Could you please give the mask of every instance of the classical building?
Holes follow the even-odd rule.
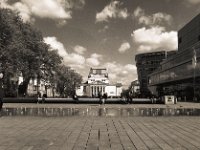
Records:
[[[121,95],[122,89],[122,85],[120,84],[110,84],[110,83],[107,70],[106,68],[90,68],[90,69],[87,81],[80,86],[76,91],[77,95],[80,96],[94,97],[98,97],[98,96],[99,93],[104,94],[102,93],[107,93],[108,96],[115,97],[119,97]]]
[[[149,88],[150,86],[152,92],[156,93],[157,95],[170,94],[175,94],[179,99],[188,100],[192,100],[198,98],[200,101],[200,62],[199,64],[200,58],[200,15],[198,15],[181,29],[179,30],[178,35],[178,50],[177,54],[169,58],[162,62],[158,70],[152,73],[149,77]]]
[[[146,97],[150,95],[150,92],[148,88],[148,75],[149,75],[153,72],[159,67],[161,62],[169,56],[173,55],[177,52],[175,51],[168,52],[164,51],[160,51],[158,52],[144,53],[136,55],[135,58],[137,70],[139,83],[140,85],[140,92],[143,97]]]

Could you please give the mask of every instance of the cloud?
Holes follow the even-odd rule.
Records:
[[[33,15],[41,18],[45,18],[58,19],[71,19],[71,11],[65,11],[61,4],[58,1],[54,0],[33,0],[22,0],[22,4],[23,3],[28,6],[30,10]]]
[[[104,57],[100,54],[94,53],[90,55],[92,56],[91,57],[99,59],[102,59]]]
[[[49,44],[52,50],[58,50],[58,54],[63,57],[66,57],[64,56],[68,55],[67,51],[64,46],[63,43],[59,42],[56,37],[45,37],[44,39],[45,43]]]
[[[73,8],[78,9],[82,9],[85,5],[85,0],[56,0],[61,3],[64,8],[71,9]]]
[[[108,22],[108,19],[114,18],[118,18],[125,19],[129,16],[128,12],[126,8],[123,8],[123,9],[119,7],[123,4],[118,1],[112,1],[111,3],[106,6],[105,7],[102,11],[96,14],[96,22],[104,22],[104,21]]]
[[[100,33],[105,32],[110,28],[108,27],[110,26],[106,25],[102,28],[104,29],[99,29],[98,32]]]
[[[130,45],[128,42],[124,42],[124,44],[123,42],[118,50],[120,53],[123,53],[130,49],[131,46]]]
[[[187,2],[191,4],[195,5],[200,3],[200,0],[184,0]]]
[[[63,57],[63,63],[71,67],[81,74],[82,75],[83,75],[84,80],[87,80],[87,76],[89,72],[89,68],[92,67],[104,67],[108,69],[109,77],[110,82],[114,84],[115,83],[122,83],[127,86],[131,84],[129,83],[137,78],[137,75],[136,66],[131,64],[127,64],[123,65],[119,63],[115,62],[110,62],[104,63],[103,58],[104,57],[100,54],[96,53],[91,54],[89,58],[85,59],[82,55],[75,53],[68,53],[64,46],[61,42],[58,41],[56,37],[46,37],[45,36],[44,41],[51,46],[51,49],[49,50],[53,50],[57,49],[60,56]]]
[[[19,14],[25,22],[30,21],[28,22],[32,22],[35,20],[31,17],[31,13],[30,10],[28,6],[20,2],[16,2],[13,6],[12,9],[15,10],[19,11]]]
[[[62,57],[63,57],[63,63],[72,67],[76,67],[79,68],[83,67],[80,65],[84,65],[85,61],[85,59],[82,55],[75,53],[71,53],[69,54],[62,43],[58,41],[56,37],[45,37],[44,39],[45,43],[49,44],[50,45],[52,49],[50,50],[58,50],[58,54]]]
[[[36,19],[34,18],[36,17],[43,18],[47,18],[52,19],[58,21],[59,26],[60,25],[62,25],[66,24],[66,20],[68,20],[72,18],[72,8],[77,8],[77,9],[82,7],[85,5],[85,1],[83,0],[74,0],[76,1],[68,0],[22,0],[13,4],[8,4],[8,0],[3,0],[1,4],[1,7],[4,8],[8,8],[13,10],[19,12],[19,13],[24,21],[25,22],[31,22]]]
[[[66,62],[71,65],[83,65],[85,62],[85,58],[81,55],[75,53],[71,53],[71,55],[70,53],[66,59]]]
[[[172,23],[172,19],[173,20],[171,15],[165,13],[159,12],[155,13],[151,15],[146,15],[144,9],[143,9],[139,7],[137,7],[134,12],[134,14],[133,14],[136,19],[137,19],[139,24],[141,24],[149,26],[155,25],[166,24],[170,25]]]
[[[173,50],[177,49],[177,33],[178,32],[174,31],[167,32],[164,27],[155,26],[157,27],[145,28],[145,27],[135,30],[132,35],[134,43],[138,45],[137,52],[140,53],[149,52],[163,50]]]
[[[77,45],[74,47],[74,51],[77,53],[82,55],[83,54],[87,51],[87,49],[79,45]]]
[[[104,68],[105,66],[108,70],[109,80],[110,78],[111,83],[122,83],[127,86],[130,85],[131,81],[135,80],[137,77],[137,70],[136,66],[132,64],[128,64],[124,65],[118,63],[114,61],[115,62],[108,62],[104,64]]]
[[[144,10],[140,7],[137,7],[134,12],[134,16],[137,17],[143,16],[145,14]]]
[[[87,65],[91,67],[96,67],[100,65],[100,60],[102,60],[103,56],[99,54],[95,53],[91,54],[90,58],[87,58],[86,61]]]

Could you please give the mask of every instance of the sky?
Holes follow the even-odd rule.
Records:
[[[177,49],[177,32],[187,23],[200,12],[200,0],[0,0],[1,4],[0,7],[12,9],[20,14],[24,22],[29,22],[36,28],[38,28],[43,34],[45,42],[50,45],[52,49],[57,49],[59,55],[63,56],[63,63],[71,67],[83,76],[83,80],[86,81],[90,68],[108,68],[110,83],[121,83],[126,86],[128,85],[137,78],[137,69],[135,63],[135,55],[142,53],[159,51],[164,50],[168,51]]]

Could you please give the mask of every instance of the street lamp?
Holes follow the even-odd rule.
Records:
[[[0,73],[0,110],[2,108],[3,102],[3,89],[2,85],[3,73]]]

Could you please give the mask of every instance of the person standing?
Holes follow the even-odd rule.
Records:
[[[99,102],[101,105],[102,103],[102,95],[101,90],[98,94]]]
[[[107,99],[107,93],[104,93],[103,96],[103,102],[102,100],[103,104],[105,104],[105,102]]]
[[[4,93],[3,95],[3,89],[1,84],[0,87],[0,111],[2,109],[3,103],[3,97]]]

